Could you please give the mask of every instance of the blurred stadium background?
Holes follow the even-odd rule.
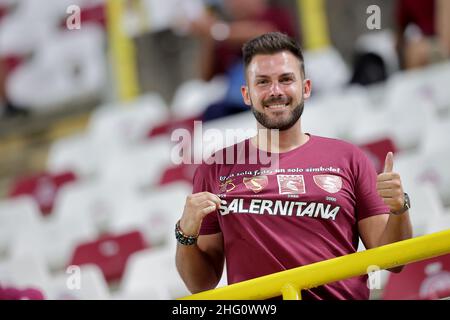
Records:
[[[186,195],[190,193],[194,165],[176,165],[171,160],[171,132],[178,127],[193,130],[193,120],[204,120],[203,129],[254,129],[253,115],[234,100],[241,80],[239,64],[233,64],[231,50],[213,51],[231,39],[234,26],[256,26],[254,30],[279,29],[284,23],[301,42],[305,50],[306,73],[313,81],[313,96],[306,104],[303,122],[306,132],[345,139],[361,146],[381,171],[386,151],[395,151],[395,165],[412,200],[411,214],[415,236],[450,228],[450,108],[449,17],[446,1],[332,0],[167,0],[0,0],[0,289],[4,297],[60,299],[173,299],[189,294],[175,270],[173,227],[182,212]],[[372,290],[372,299],[419,299],[442,298],[450,292],[450,257],[444,256],[409,265],[401,274],[393,276],[382,270],[380,288]],[[78,269],[66,269],[71,265],[81,265],[81,288],[77,280]],[[76,9],[80,8],[80,29],[69,30],[77,24]],[[222,60],[230,63],[211,72]],[[380,9],[380,20],[372,17]],[[287,18],[281,19],[274,7]]]

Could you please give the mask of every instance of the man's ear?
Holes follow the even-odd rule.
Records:
[[[312,88],[311,84],[311,80],[309,79],[305,79],[303,85],[303,97],[304,99],[308,99],[310,97]]]
[[[241,86],[241,92],[243,99],[244,103],[249,106],[251,106],[251,100],[249,95],[249,91],[247,86]]]

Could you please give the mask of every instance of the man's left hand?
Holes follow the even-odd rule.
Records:
[[[401,211],[403,207],[405,199],[404,198],[404,193],[400,177],[398,173],[393,172],[393,152],[388,152],[386,156],[384,169],[383,173],[379,174],[377,177],[377,192],[382,198],[385,204],[390,207],[390,212],[393,213]]]

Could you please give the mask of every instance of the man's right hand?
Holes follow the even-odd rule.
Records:
[[[209,192],[200,192],[188,196],[185,205],[183,214],[180,221],[180,227],[183,233],[188,236],[197,236],[199,233],[202,221],[205,216],[214,211],[220,208],[221,199],[216,195]]]

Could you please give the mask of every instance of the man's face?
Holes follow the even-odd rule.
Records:
[[[251,107],[257,121],[264,127],[268,129],[278,129],[281,131],[287,130],[297,123],[303,111],[304,99],[309,97],[311,88],[309,79],[303,80],[300,63],[297,57],[287,51],[270,55],[255,55],[247,68],[247,86],[242,86],[242,92],[245,103]]]

